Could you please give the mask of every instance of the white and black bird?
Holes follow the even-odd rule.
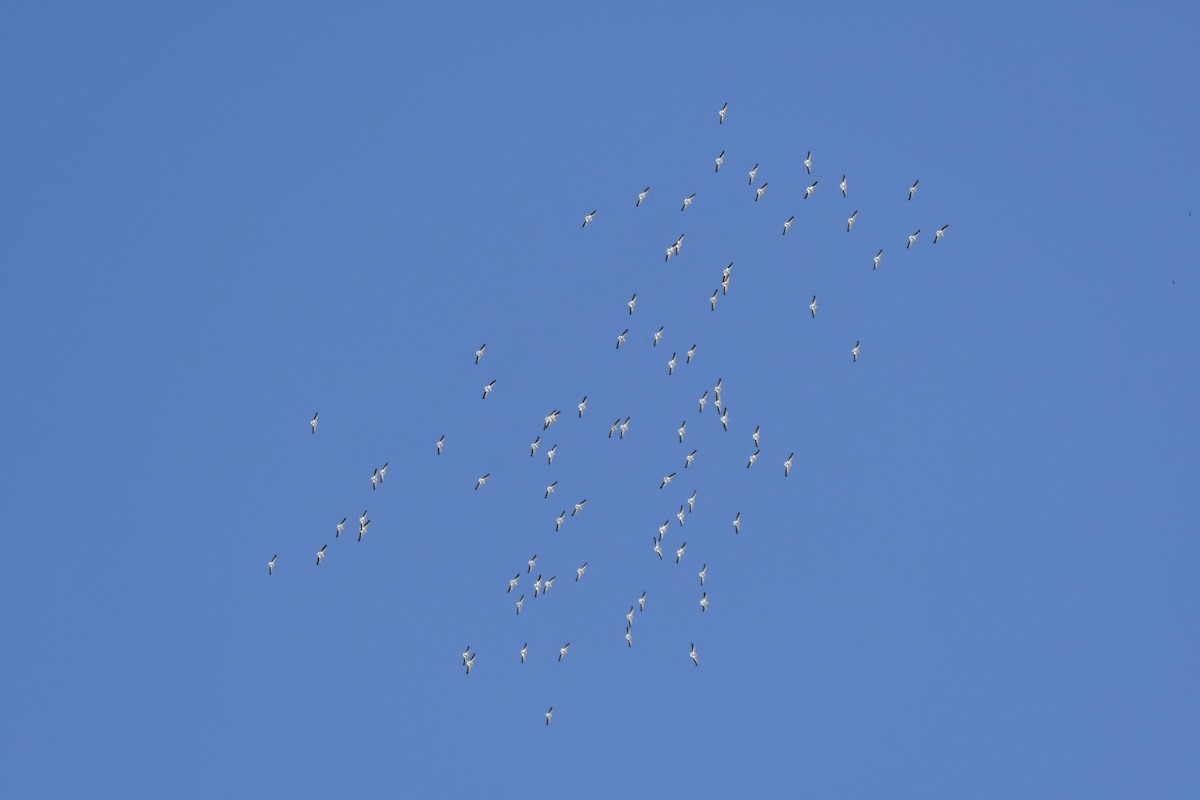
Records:
[[[696,647],[693,642],[691,645],[690,655],[691,659],[696,666],[698,666],[698,659]]]
[[[911,186],[908,191],[908,200],[911,201],[918,190],[919,180],[918,178]]]
[[[490,477],[490,473],[487,473],[477,479],[475,489],[477,490],[485,485]]]
[[[685,469],[689,467],[694,460],[697,454],[698,450],[693,450],[686,458]]]
[[[938,242],[945,234],[949,226],[948,224],[943,226],[935,232],[934,244],[938,243]]]
[[[379,471],[377,467],[372,474],[371,481],[373,490],[377,489],[378,484],[380,481]]]
[[[765,181],[756,191],[755,202],[759,201],[765,192],[768,185]]]
[[[752,438],[757,449],[760,444],[761,430],[761,426],[756,426],[754,433],[752,434]]]
[[[920,234],[921,230],[919,229],[909,236],[907,246],[906,244],[906,249],[910,248],[917,240]]]
[[[524,664],[526,661],[528,649],[528,644],[526,641],[521,649],[520,654],[521,663]]]
[[[368,510],[365,508],[363,513],[360,517],[358,521],[361,528],[367,524],[368,520]]]
[[[627,622],[629,627],[632,627],[635,610],[635,606],[631,606],[629,610],[626,615]]]
[[[664,332],[665,326],[660,326],[660,328],[654,333],[653,338],[653,346],[657,347],[657,344],[661,341]]]
[[[697,345],[693,344],[689,349],[686,354],[686,359],[685,363],[690,365],[690,362],[693,358],[695,354],[697,349]]]
[[[277,558],[277,554],[272,556],[272,559],[268,563],[268,571],[269,575],[273,575],[274,568],[275,568]]]
[[[640,597],[638,603],[639,607],[639,611],[644,612],[646,603],[646,592],[644,591]]]
[[[756,163],[752,169],[749,173],[748,185],[752,185],[756,177],[760,165]]]
[[[315,413],[310,423],[311,434],[315,434],[318,426],[318,422],[319,412]]]
[[[582,418],[587,406],[588,397],[586,394],[581,400],[577,406],[578,414],[579,418]]]
[[[587,499],[585,498],[574,505],[572,513],[572,516],[574,516],[581,512],[587,501]]]
[[[512,590],[518,585],[520,577],[519,571],[513,578],[509,580],[508,584],[507,593],[511,593]]]
[[[627,417],[620,427],[620,434],[619,438],[622,439],[624,438],[628,431],[630,426],[631,417]]]
[[[803,163],[806,167],[807,174],[811,174],[812,160],[812,154],[809,150]]]
[[[710,304],[711,310],[715,311],[718,299],[718,290],[714,290],[714,291],[710,299]]]
[[[673,472],[663,478],[660,484],[660,490],[664,488],[669,485],[674,478],[677,473]]]
[[[687,424],[685,419],[681,424],[677,431],[680,444],[682,443],[686,434],[686,428]]]
[[[686,210],[694,201],[696,197],[696,193],[693,193],[689,196],[684,198],[683,203],[681,207],[681,212]]]
[[[561,414],[561,410],[556,409],[544,418],[544,430],[545,430],[555,423]]]
[[[439,439],[436,444],[437,454],[441,456],[444,445],[445,436],[443,434]]]
[[[732,523],[735,530],[735,534],[740,534],[740,510],[736,515]]]
[[[847,176],[843,175],[839,186],[844,198],[847,197]]]
[[[617,431],[620,424],[620,417],[611,425],[608,438],[612,438],[613,434]]]
[[[749,458],[747,465],[747,469],[753,466],[759,458],[760,452],[759,450],[756,450]]]
[[[699,413],[702,413],[705,406],[707,402],[708,391],[706,389],[701,396],[698,401],[699,409]]]
[[[360,527],[357,541],[359,542],[363,541],[363,539],[371,523],[371,519],[366,519],[360,523]]]
[[[707,564],[705,563],[702,567],[698,574],[701,586],[705,585],[707,574]]]
[[[539,574],[538,578],[535,580],[534,587],[534,597],[537,598],[542,590],[542,576]]]
[[[676,564],[680,563],[682,558],[685,553],[686,549],[686,541],[678,548],[676,555]]]
[[[473,653],[464,663],[466,668],[465,674],[469,675],[474,663],[476,656],[477,655]]]
[[[568,650],[570,646],[570,642],[568,642],[560,648],[559,656],[558,661],[562,661],[567,654]]]
[[[537,554],[533,554],[531,558],[527,561],[527,574],[530,573],[533,567],[536,563],[538,558]]]
[[[486,385],[483,390],[482,399],[486,399],[493,390],[497,380],[492,380]]]
[[[690,513],[694,511],[695,504],[698,490],[693,490],[687,501],[688,512]]]
[[[336,526],[335,534],[335,538],[340,538],[340,535],[343,531],[347,521],[347,518],[344,517],[342,521]]]
[[[530,453],[530,457],[533,457],[536,453],[540,445],[540,434],[535,439],[530,446],[531,451]]]
[[[646,186],[644,190],[638,193],[637,199],[635,207],[639,207],[646,198],[650,190],[650,186]]]
[[[726,101],[723,105],[719,112],[719,124],[723,124],[725,120],[727,112],[728,104]]]
[[[316,556],[316,565],[319,566],[325,556],[326,552],[327,545],[323,545],[323,546],[318,552]]]
[[[619,349],[620,347],[625,341],[630,330],[626,329],[618,336],[616,343],[616,349]]]
[[[852,349],[852,361],[856,362],[860,352],[860,341],[856,341],[855,345]]]
[[[632,646],[632,637],[631,626],[627,626],[625,633],[625,639],[629,648],[633,647]]]
[[[677,256],[680,255],[681,248],[683,241],[686,235],[682,233],[680,235],[672,246],[673,255]]]
[[[635,292],[630,299],[627,304],[629,316],[633,314],[636,306],[637,298],[637,293]]]
[[[701,611],[706,613],[708,605],[708,600],[706,591],[702,593],[702,597],[700,601]]]
[[[557,449],[557,443],[555,443],[550,449],[547,453],[547,458],[548,464],[552,465]]]
[[[479,364],[486,350],[487,345],[485,341],[481,346],[475,353],[475,365]]]
[[[519,599],[516,604],[516,614],[520,615],[524,603],[525,595],[521,595]]]
[[[724,149],[715,159],[715,172],[719,172],[720,169],[723,164],[725,153]]]
[[[654,544],[653,548],[661,561],[663,558],[663,551],[661,547],[660,540],[658,537],[653,540]]]
[[[684,525],[685,513],[685,506],[681,505],[678,512],[677,512],[676,516],[681,527]]]
[[[565,522],[567,514],[566,510],[564,509],[561,514],[557,517],[555,530],[556,532],[560,531],[562,526]]]
[[[546,725],[549,726],[553,717],[553,712],[554,710],[552,705],[548,710],[545,715]]]
[[[786,235],[792,224],[794,220],[794,215],[786,220],[783,227],[782,235]]]
[[[811,315],[814,319],[816,314],[818,305],[817,300],[817,296],[813,294],[812,301],[809,306]]]
[[[558,481],[554,481],[546,487],[544,499],[548,498],[552,494],[553,494],[557,485]]]
[[[587,228],[588,224],[592,222],[596,214],[596,210],[593,210],[592,212],[586,215],[583,221],[582,227]]]
[[[815,181],[805,189],[804,199],[806,200],[813,194],[819,182],[820,181]]]
[[[673,353],[672,357],[668,360],[668,372],[669,376],[673,374],[677,361],[677,353]]]
[[[727,406],[723,410],[721,417],[719,418],[722,424],[725,431],[728,431],[729,414],[729,410]]]
[[[785,472],[785,477],[788,477],[793,463],[794,453],[790,453],[788,457],[784,462]]]
[[[471,653],[471,649],[469,645],[463,652],[462,655],[462,662],[465,666],[469,658]]]
[[[880,249],[874,257],[873,260],[873,270],[877,269],[879,265],[883,255],[883,249]]]
[[[389,462],[385,462],[383,466],[379,468],[379,475],[380,483],[382,483],[386,476],[387,471],[389,466]]]
[[[667,519],[659,528],[658,538],[661,539],[669,529],[669,519]]]
[[[543,595],[547,594],[556,579],[556,576],[552,576],[544,582],[542,593]]]
[[[856,209],[853,213],[847,220],[847,232],[851,231],[854,225],[857,216],[858,210]]]

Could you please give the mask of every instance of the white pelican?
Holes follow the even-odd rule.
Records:
[[[595,209],[591,213],[586,215],[583,222],[582,227],[586,228],[589,223],[593,220],[596,213]]]
[[[625,639],[627,643],[628,647],[632,648],[632,638],[631,627],[627,627],[625,634]]]
[[[546,499],[554,492],[557,485],[557,481],[554,481],[546,487],[544,499]]]
[[[858,211],[857,208],[847,220],[847,232],[851,231],[854,225]]]
[[[707,595],[706,591],[702,593],[702,597],[700,601],[700,604],[702,612],[707,611],[708,603]]]
[[[551,425],[555,423],[560,415],[562,411],[557,409],[552,411],[549,415],[544,418],[544,430],[548,429]]]
[[[736,515],[732,523],[735,530],[735,534],[740,534],[740,510]]]
[[[752,438],[757,448],[760,444],[761,427],[756,425]]]
[[[934,245],[944,236],[947,229],[948,229],[949,225],[947,224],[935,232]]]
[[[694,344],[689,349],[686,354],[686,359],[685,363],[690,365],[690,361],[693,359],[698,345]]]
[[[363,513],[360,517],[358,521],[359,521],[360,528],[364,526],[368,521],[368,510],[365,508]]]
[[[379,471],[377,467],[372,474],[371,481],[373,490],[377,489],[378,483],[380,482]]]
[[[918,188],[919,183],[919,179],[913,182],[915,183],[908,189],[908,200],[911,201],[916,193]]]
[[[542,591],[543,595],[547,594],[553,583],[556,579],[556,576],[553,576],[544,582],[543,590]]]
[[[268,567],[269,575],[273,575],[273,571],[275,567],[277,558],[277,554],[272,556],[272,559],[268,563]]]
[[[570,646],[570,642],[567,642],[560,650],[558,661],[562,661],[565,657]]]
[[[496,383],[496,380],[493,380],[484,386],[483,392],[482,399],[486,399],[493,389]]]
[[[533,567],[537,561],[537,554],[534,554],[527,563],[527,574],[530,573]]]
[[[672,357],[668,362],[668,368],[669,376],[673,374],[677,361],[677,353],[673,353]]]
[[[479,364],[485,352],[487,345],[485,341],[481,346],[475,353],[475,363]]]
[[[748,468],[752,467],[757,460],[760,454],[760,450],[756,450],[749,458],[747,465],[747,469]]]
[[[809,198],[815,190],[819,182],[820,181],[815,181],[806,188],[804,196],[805,200]]]
[[[639,606],[639,611],[644,612],[646,601],[646,592],[644,591],[640,597],[638,602]]]
[[[883,249],[880,249],[874,257],[873,260],[873,270],[877,269],[883,255]]]
[[[843,174],[839,187],[842,193],[844,198],[847,197],[847,178],[845,174]]]
[[[707,564],[705,563],[702,567],[698,574],[700,581],[700,585],[704,586],[707,574]]]
[[[806,166],[807,174],[811,174],[812,158],[811,150],[806,154],[806,158],[803,163]]]
[[[310,423],[311,434],[315,434],[318,425],[318,420],[319,412],[315,413]]]
[[[852,349],[852,358],[854,362],[856,362],[860,352],[860,341],[856,341],[855,345]]]
[[[524,600],[526,595],[522,595],[519,599],[516,604],[516,614],[519,615],[523,607]]]
[[[696,193],[694,193],[684,199],[682,207],[681,208],[681,212],[686,210],[686,208],[690,206],[696,197]]]
[[[783,228],[782,235],[786,235],[787,232],[790,228],[792,224],[794,219],[794,215],[788,218],[785,222]]]
[[[620,427],[620,436],[619,438],[623,439],[629,429],[631,417],[627,417]]]
[[[542,576],[539,574],[538,578],[535,580],[534,587],[534,598],[538,597],[542,589]]]
[[[729,277],[727,273],[723,278],[721,284],[722,290],[722,294],[727,295],[729,286]]]
[[[518,572],[508,583],[507,593],[511,593],[511,591],[519,584],[520,573]]]
[[[367,518],[360,526],[358,537],[358,541],[361,542],[363,539],[369,527],[371,520]]]
[[[758,202],[761,197],[764,193],[769,183],[764,182],[756,191],[755,202]]]
[[[688,511],[690,514],[694,509],[695,503],[698,491],[699,490],[693,490],[687,501]]]
[[[662,337],[664,332],[665,326],[661,326],[655,333],[653,337],[653,346],[657,346]]]
[[[637,293],[635,292],[627,304],[629,312],[629,315],[632,315],[635,309],[637,300]]]
[[[618,336],[616,343],[616,349],[620,348],[621,344],[623,344],[630,330],[626,329]]]
[[[710,299],[711,310],[715,311],[717,303],[718,297],[718,290],[714,290],[714,291]]]
[[[387,461],[383,466],[379,468],[379,476],[380,482],[381,484],[386,476],[386,474],[389,464]]]
[[[661,539],[669,529],[669,518],[659,527],[659,539]]]
[[[686,550],[686,542],[684,542],[677,551],[676,558],[676,563],[679,564]]]
[[[335,538],[340,538],[340,535],[343,531],[348,518],[344,517],[342,521],[336,525]]]
[[[723,164],[725,152],[724,149],[718,156],[715,160],[715,171],[718,172]]]
[[[586,498],[574,504],[572,516],[576,515],[581,512],[583,508],[587,501]]]
[[[476,654],[471,654],[470,658],[465,661],[466,670],[465,674],[469,675],[472,668],[475,660]]]
[[[719,418],[722,424],[725,431],[728,431],[728,424],[729,410],[727,406],[723,410],[721,417]]]
[[[545,715],[546,725],[549,726],[553,716],[553,705],[548,710]]]
[[[728,104],[726,101],[719,112],[719,124],[723,124],[725,120],[727,112]]]
[[[566,516],[566,510],[564,509],[561,514],[557,517],[556,522],[556,526],[555,528],[556,532],[560,531],[562,526],[565,522]]]
[[[818,305],[817,300],[817,296],[813,294],[812,301],[809,306],[811,315],[814,319],[816,314]]]
[[[694,460],[697,454],[698,450],[693,450],[686,458],[685,469],[689,467]]]
[[[578,416],[581,418],[586,410],[588,397],[589,396],[585,395],[577,406]]]
[[[318,552],[316,558],[316,565],[319,566],[325,556],[327,545],[323,545],[323,546]]]
[[[520,652],[521,663],[524,664],[526,661],[528,646],[527,641],[523,646]]]
[[[681,424],[677,431],[680,444],[684,439],[686,432],[686,419]]]
[[[698,658],[696,648],[693,642],[691,645],[690,655],[691,659],[696,666],[698,666]]]
[[[681,527],[684,525],[685,511],[685,506],[681,505],[678,512],[676,516]]]
[[[676,256],[680,255],[681,246],[684,239],[685,234],[681,233],[681,235],[677,238],[676,242],[672,246],[673,254]]]
[[[662,561],[663,558],[663,551],[661,547],[660,540],[656,538],[654,540],[654,550]]]
[[[470,655],[471,649],[469,645],[463,652],[462,656],[462,660],[464,665],[466,664]]]
[[[620,418],[617,418],[612,425],[609,432],[608,437],[611,438],[613,434],[617,431],[620,423]]]
[[[660,490],[670,483],[674,478],[677,473],[673,472],[665,476],[660,484]]]
[[[793,463],[794,453],[790,453],[787,459],[784,463],[785,471],[785,477],[788,477]]]
[[[557,450],[557,443],[555,443],[550,449],[547,453],[548,464],[552,464]]]
[[[632,626],[635,609],[635,606],[631,606],[627,613],[626,618],[630,627]]]
[[[443,434],[436,443],[437,453],[440,457],[444,446],[444,441],[445,437]]]
[[[748,185],[752,185],[756,177],[760,165],[756,163],[752,169],[749,173]]]
[[[699,413],[702,413],[703,409],[707,403],[707,399],[708,391],[706,390],[698,400],[699,408]]]
[[[540,445],[540,436],[539,434],[535,440],[530,444],[531,450],[530,456],[533,457],[536,453]]]
[[[478,478],[475,488],[477,490],[486,484],[487,481],[490,476],[490,472]]]
[[[637,197],[637,201],[634,207],[640,207],[641,203],[645,200],[651,188],[647,186],[643,191],[639,193]]]
[[[908,244],[906,245],[906,249],[910,248],[916,241],[921,231],[920,232],[920,228],[908,237]]]

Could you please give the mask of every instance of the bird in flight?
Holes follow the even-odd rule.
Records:
[[[276,563],[277,555],[273,555],[271,560],[268,563],[268,567],[269,575],[273,575],[273,573]]]
[[[537,560],[537,554],[534,554],[527,563],[527,574],[530,573]]]
[[[686,550],[686,542],[684,542],[677,551],[676,558],[676,563],[679,564]],[[682,513],[682,507],[681,510]]]
[[[645,608],[646,600],[646,592],[644,591],[640,597],[638,602],[640,611],[644,612]]]
[[[653,339],[653,346],[657,346],[663,335],[665,325],[655,332]]]
[[[687,197],[683,199],[683,203],[681,208],[681,212],[684,211],[693,203],[696,196],[696,192]]]
[[[335,538],[340,538],[340,535],[343,531],[348,518],[344,517],[342,521],[336,525]]]
[[[873,260],[873,270],[876,270],[878,267],[883,255],[883,249],[880,249],[874,257]]]
[[[685,508],[682,504],[677,512],[676,516],[681,527],[684,525],[685,513]]]
[[[520,652],[521,664],[525,664],[528,650],[528,644],[526,641],[523,646]]]
[[[561,410],[554,410],[544,418],[544,430],[548,429],[553,424],[556,422],[561,413]]]
[[[843,175],[839,186],[844,198],[847,197],[847,179],[846,175]]]
[[[656,538],[654,540],[654,550],[657,554],[661,561],[663,558],[663,551],[661,547],[660,539]]]
[[[622,343],[624,343],[630,330],[626,329],[618,336],[616,343],[616,349],[619,349]]]
[[[721,417],[719,418],[722,424],[725,431],[728,431],[728,424],[729,410],[727,406],[723,410]]]
[[[788,218],[785,222],[783,228],[782,235],[786,235],[792,224],[794,220],[794,215]]]
[[[632,639],[631,626],[627,626],[625,634],[625,639],[629,648],[633,647],[632,646]]]
[[[635,606],[631,606],[629,610],[626,615],[627,622],[627,626],[631,627],[633,623],[633,619],[635,611]]]
[[[700,581],[700,585],[704,586],[707,574],[707,564],[705,563],[702,568],[698,574]]]
[[[756,177],[760,165],[756,163],[752,169],[749,173],[748,185],[752,185]]]
[[[691,659],[696,666],[698,666],[698,658],[696,648],[694,642],[691,645],[690,655]]]
[[[756,191],[755,202],[759,200],[764,193],[768,185],[767,183],[763,183]]]
[[[519,571],[508,583],[507,593],[511,593],[512,590],[518,585],[520,577]]]
[[[472,668],[475,660],[476,654],[471,654],[469,658],[465,662],[466,670],[465,674],[469,675]]]
[[[486,399],[493,390],[497,380],[493,380],[484,386],[483,392],[482,399]]]
[[[552,705],[548,710],[545,715],[546,725],[549,726],[553,717],[553,712],[554,710]]]
[[[637,300],[637,294],[636,291],[628,302],[627,306],[628,306],[629,315],[632,315],[634,312]]]
[[[918,178],[911,186],[908,191],[908,200],[911,201],[918,190],[919,180]]]
[[[316,565],[319,566],[325,556],[326,552],[327,545],[323,545],[323,546],[318,552],[316,558]]]
[[[475,353],[475,365],[479,364],[485,352],[487,345],[485,341],[481,346]]]
[[[658,538],[661,539],[669,529],[669,518],[659,527],[659,530]]]
[[[817,311],[817,296],[813,295],[811,303],[809,307],[812,316],[814,319]]]
[[[677,361],[677,353],[673,353],[672,357],[668,362],[669,376],[673,374]]]
[[[688,512],[691,513],[694,509],[696,499],[698,490],[693,490],[687,501]]]
[[[535,439],[530,445],[531,449],[530,457],[533,457],[536,453],[540,445],[540,434]]]
[[[740,534],[740,510],[736,515],[732,523],[735,530],[735,534]]]
[[[685,469],[689,467],[695,458],[697,454],[698,450],[693,450],[686,458]]]
[[[588,224],[592,222],[596,214],[596,210],[593,210],[591,213],[586,215],[583,222],[582,227],[587,228]]]
[[[379,468],[379,478],[381,484],[386,476],[386,474],[389,464],[387,461],[383,466]]]
[[[858,211],[859,210],[855,210],[852,215],[848,218],[847,223],[847,232],[850,232],[855,222]]]
[[[318,425],[318,421],[319,413],[315,413],[310,423],[311,433],[315,435]]]
[[[570,642],[567,642],[560,650],[558,661],[561,662],[565,657],[570,646]]]
[[[725,153],[724,149],[715,159],[715,172],[719,172],[720,169],[723,164]]]
[[[752,436],[756,448],[760,446],[761,426],[756,426],[755,430]]]
[[[485,485],[487,481],[490,476],[490,473],[488,473],[478,478],[475,488],[477,490]]]
[[[576,515],[581,512],[583,508],[587,501],[586,498],[574,504],[572,516]]]
[[[944,236],[947,229],[948,229],[949,225],[947,224],[935,232],[934,244],[938,243],[939,240]]]
[[[471,652],[470,645],[463,651],[462,658],[464,666],[467,662]]]
[[[646,198],[650,190],[650,186],[646,186],[644,190],[638,193],[637,200],[635,207],[639,207]]]
[[[714,290],[714,291],[710,299],[710,304],[711,310],[715,311],[717,303],[718,297],[718,290]]]
[[[806,154],[806,158],[803,163],[806,167],[807,174],[811,174],[812,158],[811,150]]]
[[[554,481],[546,487],[544,499],[547,499],[555,490],[558,481]]]
[[[921,231],[920,232],[920,228],[908,237],[908,242],[906,246],[906,249],[910,248],[916,241]]]
[[[521,595],[519,599],[516,604],[516,615],[520,615],[524,603],[525,595]]]
[[[660,484],[660,490],[664,488],[673,480],[676,474],[677,473],[673,472],[663,478]]]
[[[680,443],[682,443],[684,439],[686,432],[686,420],[681,423],[681,425],[677,431]]]
[[[550,449],[547,453],[548,464],[552,464],[557,450],[557,443],[555,443]]]
[[[566,516],[566,511],[565,508],[556,520],[556,524],[555,531],[559,532],[562,526],[565,522]]]
[[[542,591],[542,576],[539,574],[538,578],[535,580],[534,587],[534,598],[538,597],[540,592]]]
[[[860,349],[860,341],[856,341],[855,345],[852,349],[852,358],[855,363],[859,355]]]
[[[700,601],[701,611],[706,613],[708,605],[707,593],[706,591],[702,593],[702,597]]]
[[[701,396],[698,401],[699,409],[698,413],[702,413],[705,406],[707,402],[708,391],[706,389]]]
[[[805,200],[809,198],[813,193],[819,181],[815,181],[806,188],[804,196]]]
[[[725,120],[727,112],[728,104],[726,101],[719,112],[719,124],[723,124]]]
[[[693,344],[689,349],[686,354],[686,359],[685,363],[690,364],[690,362],[694,356],[697,348],[697,344]]]
[[[542,593],[543,595],[547,594],[553,583],[556,579],[556,576],[552,576],[552,577],[546,580],[543,587]]]
[[[629,429],[631,417],[627,417],[620,427],[620,434],[619,438],[623,439]]]
[[[373,490],[377,489],[378,484],[380,481],[379,470],[380,469],[376,468],[373,473],[371,480]]]
[[[757,460],[760,454],[760,450],[756,450],[749,458],[747,465],[747,469],[748,468],[752,467]]]
[[[785,471],[785,477],[788,477],[793,463],[794,453],[790,453],[787,459],[784,463]]]
[[[577,407],[579,417],[582,418],[587,406],[588,395],[584,395]]]
[[[620,423],[620,418],[616,419],[610,428],[608,438],[611,438],[613,434],[617,431]]]
[[[370,518],[360,522],[360,528],[358,536],[358,542],[362,541],[368,529],[371,522]]]

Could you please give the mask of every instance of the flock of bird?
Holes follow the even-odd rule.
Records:
[[[625,644],[632,649],[634,618],[646,610],[647,594],[644,590],[625,615]],[[729,431],[729,408],[722,399],[723,382],[719,378],[713,388],[713,402],[724,431]],[[532,592],[534,599],[548,595],[558,576],[539,573],[533,583]],[[532,575],[539,557],[535,554],[526,561],[524,573],[519,569],[507,582],[507,593],[517,591],[523,575]],[[653,553],[661,560],[665,559],[663,543],[673,521],[668,517],[659,527],[653,539]],[[716,311],[719,296],[728,295],[733,265],[732,261],[723,271],[720,288],[714,291],[710,299],[711,310]],[[701,614],[709,609],[709,598],[705,584],[708,574],[708,564],[704,563],[698,573],[701,592],[698,602]],[[632,417],[618,418],[609,427],[608,436],[624,439],[630,430]],[[761,426],[756,426],[752,435],[754,447],[745,464],[746,470],[754,467],[761,455]],[[693,491],[675,515],[678,526],[682,528],[688,515],[694,512],[697,492]],[[386,479],[389,463],[372,468],[370,479],[372,491],[379,489]],[[478,654],[469,646],[461,654],[465,674],[470,676]],[[665,260],[680,256],[685,236],[681,234],[665,251]],[[549,431],[562,415],[562,410],[552,409],[543,419],[542,433]],[[372,522],[367,509],[359,517],[358,541],[362,542]],[[554,530],[560,532],[568,520],[568,510],[564,509],[555,517]],[[784,478],[789,477],[794,463],[795,452],[790,452],[782,464]],[[636,194],[635,207],[641,207],[648,199],[652,187],[647,186]],[[530,443],[530,458],[537,457],[543,437],[539,432]],[[497,380],[492,379],[482,386],[482,399],[486,401],[496,388]],[[583,395],[576,407],[578,420],[582,420],[588,407],[588,395]],[[571,506],[570,518],[582,513],[588,501],[584,497]],[[684,418],[676,431],[678,442],[684,443],[688,430],[688,421]],[[474,352],[474,362],[477,367],[483,362],[487,349],[485,342]],[[582,581],[590,564],[584,560],[575,570],[575,582]],[[679,476],[673,471],[661,478],[659,489],[664,490]],[[675,565],[683,561],[687,548],[686,540],[675,549]],[[802,162],[808,176],[812,176],[814,159],[810,150]],[[328,546],[326,542],[316,551],[315,564],[319,567],[325,559]],[[683,198],[680,212],[686,212],[698,196],[693,192]],[[817,190],[820,180],[813,180],[805,189],[803,199],[808,200]],[[678,365],[678,351],[667,360],[668,375],[673,375]],[[710,394],[707,388],[698,399],[698,413],[703,414]],[[696,644],[691,641],[688,654],[694,666],[700,666]],[[598,211],[594,209],[583,217],[582,227],[586,229],[595,221]],[[686,455],[682,469],[690,469],[699,451],[693,449]],[[559,481],[553,480],[545,486],[544,500],[556,493]],[[846,232],[851,232],[859,215],[856,208],[846,219]],[[627,303],[627,314],[633,316],[639,297],[635,291]],[[491,472],[479,476],[473,486],[476,491],[485,488]],[[735,535],[741,533],[741,514],[739,510],[730,523]],[[920,184],[918,179],[907,189],[907,201],[914,201]],[[762,199],[769,183],[763,181],[755,189],[754,202]],[[552,466],[559,446],[555,443],[543,453]],[[566,658],[571,645],[569,641],[559,647],[557,659],[560,663]],[[436,455],[441,456],[446,445],[446,436],[442,435],[434,444]],[[861,352],[861,341],[856,341],[850,351],[852,362],[857,362]],[[515,603],[515,613],[519,616],[525,607],[526,595],[520,594]],[[843,198],[848,198],[848,180],[844,173],[838,185]],[[627,327],[616,338],[618,351],[627,341],[630,332]],[[727,155],[723,149],[715,158],[715,171],[720,172]],[[753,187],[761,166],[756,163],[749,171],[749,185]],[[525,663],[529,653],[529,642],[524,642],[519,651],[520,664]],[[663,339],[664,326],[654,332],[651,347],[657,347]],[[949,226],[945,224],[933,234],[935,245],[945,236]],[[920,228],[907,237],[906,249],[913,247],[921,233]],[[727,123],[728,103],[717,112],[719,125]],[[698,349],[694,343],[685,353],[685,364],[691,363]],[[278,562],[276,553],[267,563],[268,575],[274,575]],[[814,320],[818,310],[818,298],[814,294],[808,307]],[[335,540],[341,537],[348,518],[343,518],[335,527]],[[310,422],[310,433],[316,435],[320,416],[315,412]],[[879,268],[884,252],[881,247],[873,258],[872,270]],[[782,234],[787,235],[795,219],[794,214],[783,223]],[[544,714],[546,726],[550,726],[554,713],[553,705]]]

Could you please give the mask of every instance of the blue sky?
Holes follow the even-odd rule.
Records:
[[[1192,797],[1198,792],[1200,482],[1198,217],[1196,7],[1180,3],[1135,11],[845,3],[836,8],[654,6],[416,9],[369,2],[336,8],[304,4],[13,4],[3,13],[0,230],[5,552],[0,793],[7,797],[519,794],[873,797]],[[731,416],[725,433],[710,402],[718,378]],[[770,188],[756,204],[745,174],[755,162]],[[732,260],[731,289],[712,312],[707,301]],[[586,496],[588,506],[556,535],[553,518]],[[624,613],[647,591],[627,648]],[[550,595],[532,598],[536,574],[558,575]],[[761,461],[746,470],[755,425],[762,426]],[[672,516],[693,490],[697,506],[681,528]],[[629,417],[628,437],[608,439],[612,419]],[[373,523],[363,543],[353,533],[364,507]],[[650,545],[668,517],[664,562]],[[478,661],[464,677],[460,653],[470,643]],[[378,492],[368,479],[386,461],[391,467]],[[681,256],[661,258],[681,232]]]

